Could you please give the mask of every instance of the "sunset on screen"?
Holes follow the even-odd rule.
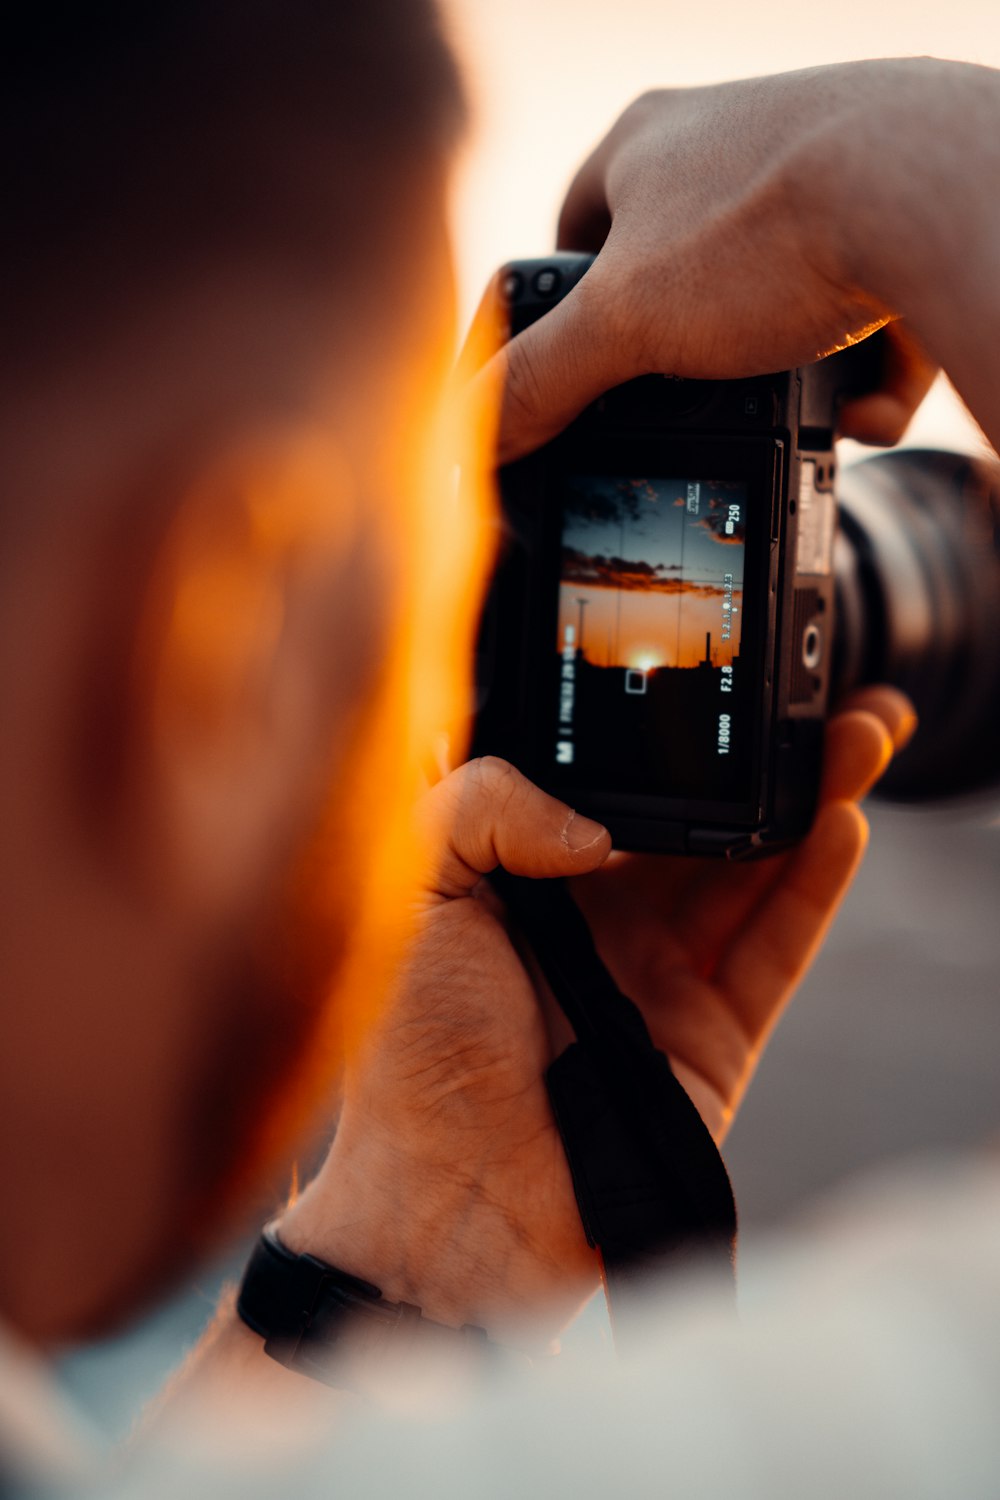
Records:
[[[570,480],[564,505],[560,599],[557,648],[562,650],[569,626],[581,657],[594,667],[624,667],[646,672],[663,667],[691,668],[707,662],[716,667],[730,666],[739,654],[742,615],[745,526],[745,491],[742,485],[724,482],[586,476]]]

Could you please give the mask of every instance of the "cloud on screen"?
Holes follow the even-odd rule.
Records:
[[[724,591],[721,584],[696,583],[677,576],[681,564],[664,565],[600,555],[589,555],[570,548],[564,548],[561,581],[591,588],[602,588],[672,595],[685,594],[704,598],[721,597]]]

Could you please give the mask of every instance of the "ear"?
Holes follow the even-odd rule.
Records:
[[[313,793],[318,768],[330,776],[329,725],[336,716],[337,679],[329,659],[339,654],[334,615],[350,606],[356,612],[350,639],[357,638],[359,591],[342,587],[350,560],[356,561],[358,526],[353,477],[342,452],[327,429],[307,425],[278,429],[231,445],[213,458],[179,499],[150,579],[134,671],[134,689],[145,731],[138,774],[142,784],[138,825],[143,863],[156,882],[159,898],[220,916],[238,910],[291,837]]]

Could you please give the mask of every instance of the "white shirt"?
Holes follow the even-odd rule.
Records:
[[[736,1320],[691,1279],[652,1297],[642,1347],[628,1357],[566,1354],[549,1369],[511,1379],[453,1411],[408,1420],[365,1409],[329,1439],[248,1463],[237,1438],[221,1462],[196,1458],[179,1443],[140,1445],[126,1470],[98,1485],[97,1494],[118,1500],[275,1497],[467,1500],[531,1497],[616,1500],[620,1495],[745,1500],[997,1500],[1000,1495],[1000,1173],[995,1164],[960,1160],[873,1176],[837,1198],[802,1232],[748,1258],[741,1268],[741,1313]],[[77,1493],[87,1461],[78,1423],[67,1422],[32,1362],[6,1342],[0,1345],[0,1437],[23,1469],[36,1462],[55,1476],[81,1464],[79,1485],[67,1483],[59,1493]]]

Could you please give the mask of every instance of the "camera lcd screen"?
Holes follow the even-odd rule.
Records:
[[[727,480],[586,474],[566,476],[562,485],[555,719],[551,756],[557,780],[598,791],[703,801],[738,800],[746,791],[752,718],[746,701],[749,673],[741,673],[748,488],[744,482]]]

